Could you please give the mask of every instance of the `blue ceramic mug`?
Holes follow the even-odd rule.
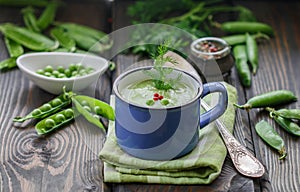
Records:
[[[126,72],[120,75],[114,82],[113,89],[116,97],[115,110],[115,130],[117,142],[121,149],[131,155],[142,159],[155,160],[170,160],[185,155],[194,149],[199,141],[199,128],[203,128],[223,114],[226,110],[228,101],[226,88],[220,82],[213,82],[202,84],[201,80],[186,72],[175,68],[169,76],[172,78],[181,75],[181,81],[192,87],[195,92],[195,96],[189,101],[182,105],[159,108],[155,108],[150,106],[145,106],[134,103],[125,98],[121,93],[124,88],[131,84],[149,79],[144,70],[153,70],[152,67],[141,67]],[[200,115],[200,103],[202,98],[209,94],[215,92],[220,92],[217,105],[210,110]]]

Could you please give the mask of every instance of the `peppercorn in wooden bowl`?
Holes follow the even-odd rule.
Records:
[[[62,93],[64,85],[67,90],[79,91],[86,88],[92,84],[97,81],[101,74],[102,74],[107,70],[108,66],[108,62],[105,58],[89,54],[75,53],[51,52],[40,52],[38,53],[31,53],[25,54],[21,56],[17,59],[17,64],[20,69],[25,75],[29,79],[34,82],[37,86],[46,91],[53,94],[58,94]]]

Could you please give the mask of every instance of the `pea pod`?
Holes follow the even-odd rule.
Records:
[[[23,8],[21,11],[23,15],[23,19],[26,26],[29,30],[36,32],[40,32],[40,30],[38,26],[37,25],[37,20],[34,14],[34,9],[30,6]]]
[[[109,40],[107,34],[99,30],[86,26],[74,23],[61,23],[57,22],[56,25],[63,28],[67,31],[71,31],[75,33],[81,34],[85,34],[85,35],[93,38],[97,40],[105,40],[104,42],[108,41]]]
[[[18,43],[13,40],[6,37],[4,39],[6,47],[11,58],[12,57],[17,57],[23,54],[24,52],[24,50],[22,46]]]
[[[220,28],[224,31],[230,33],[248,33],[246,32],[253,34],[251,33],[256,33],[260,32],[265,34],[273,36],[274,34],[273,28],[269,25],[264,23],[258,22],[239,21],[228,21],[230,22],[225,22],[221,24]]]
[[[72,100],[75,106],[77,111],[82,115],[83,115],[86,120],[100,128],[105,132],[106,132],[104,125],[101,123],[100,119],[96,117],[88,110],[83,106],[82,105],[81,103],[74,98],[72,98]]]
[[[287,104],[292,102],[297,101],[297,97],[294,94],[294,93],[288,90],[275,90],[277,91],[272,91],[261,94],[253,97],[249,99],[246,103],[242,105],[234,104],[234,106],[235,106],[242,109],[246,109],[248,110],[254,108],[262,108],[275,106],[283,104]]]
[[[242,84],[246,87],[250,87],[251,85],[251,75],[249,67],[247,61],[246,46],[244,45],[236,45],[233,49],[233,55],[235,59],[235,63],[238,74]]]
[[[296,119],[300,120],[300,110],[298,109],[281,109],[273,112],[275,115],[283,117],[289,119]]]
[[[56,27],[56,28],[51,29],[50,33],[52,37],[58,41],[61,46],[65,48],[69,51],[74,52],[76,49],[76,44],[74,40],[74,39],[71,38],[68,34],[64,32],[62,28],[60,28]]]
[[[64,93],[55,98],[39,107],[35,109],[24,117],[20,117],[18,116],[13,119],[14,122],[23,122],[29,119],[39,119],[44,118],[60,110],[71,103],[71,98],[73,95],[73,93],[71,92],[64,92]]]
[[[22,7],[30,5],[33,6],[43,7],[47,5],[48,3],[49,5],[49,1],[47,0],[0,0],[0,5],[9,6],[15,6],[19,7],[18,6]]]
[[[0,62],[0,70],[8,70],[16,67],[17,66],[16,61],[16,57],[12,57],[7,59],[6,59]]]
[[[252,73],[255,75],[257,71],[258,67],[258,47],[256,42],[254,38],[248,33],[246,33],[246,48],[248,59],[252,67]]]
[[[38,135],[43,135],[51,132],[71,122],[78,114],[76,116],[76,114],[72,108],[68,108],[64,110],[50,116],[40,121],[35,125],[35,129]]]
[[[246,42],[246,36],[243,34],[238,34],[234,35],[226,36],[222,37],[223,41],[224,39],[229,45],[234,46],[232,45],[245,44]],[[265,34],[261,33],[258,33],[251,35],[255,40],[258,39],[262,38],[268,40],[269,40],[269,36]]]
[[[73,97],[73,101],[74,99],[76,100],[80,103],[85,102],[87,102],[87,104],[92,110],[95,114],[102,116],[110,120],[114,120],[115,118],[115,116],[113,108],[108,104],[102,101],[88,96],[82,95],[77,95]]]
[[[284,118],[275,114],[276,113],[271,112],[270,115],[270,117],[274,119],[278,124],[288,132],[294,135],[299,136],[300,136],[300,129],[299,125],[294,122],[290,119]]]
[[[260,122],[255,125],[255,129],[258,135],[268,144],[273,148],[277,150],[280,156],[279,159],[284,159],[287,155],[285,148],[285,145],[283,140],[280,136],[273,128],[269,123],[264,120],[261,120]]]
[[[19,27],[15,25],[8,23],[0,25],[0,31],[7,37],[15,41],[25,47],[32,50],[39,51],[53,50],[57,48],[59,44],[58,43],[39,33],[34,32],[22,27]]]
[[[44,30],[45,29],[54,21],[57,9],[59,5],[58,1],[52,1],[46,6],[45,10],[42,13],[40,17],[39,17],[37,21],[37,25],[40,30]]]
[[[107,47],[102,44],[96,39],[92,37],[85,35],[87,34],[83,34],[73,31],[67,31],[67,33],[71,38],[75,40],[76,44],[78,47],[87,51],[89,51],[96,52],[96,53],[100,52],[100,53],[107,49]]]

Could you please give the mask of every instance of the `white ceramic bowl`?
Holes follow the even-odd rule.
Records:
[[[98,80],[99,76],[107,70],[108,66],[108,61],[104,58],[88,54],[74,53],[52,52],[40,52],[38,53],[32,53],[24,54],[17,59],[17,64],[20,70],[32,81],[38,86],[42,89],[53,94],[58,94],[62,93],[64,85],[66,88],[66,90],[80,91],[86,88],[93,83]],[[58,66],[62,66],[66,69],[72,62],[73,64],[80,63],[86,67],[91,67],[95,69],[92,73],[83,76],[68,78],[56,78],[44,76],[35,72],[39,69],[44,69],[47,65],[51,65],[55,68]]]

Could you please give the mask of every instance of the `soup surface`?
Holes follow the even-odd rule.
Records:
[[[159,90],[155,88],[154,84],[151,79],[135,83],[129,85],[120,91],[121,95],[132,103],[147,107],[161,108],[173,106],[178,106],[183,105],[187,103],[193,99],[196,95],[198,90],[195,90],[190,86],[182,82],[176,82],[172,89],[164,90]]]

